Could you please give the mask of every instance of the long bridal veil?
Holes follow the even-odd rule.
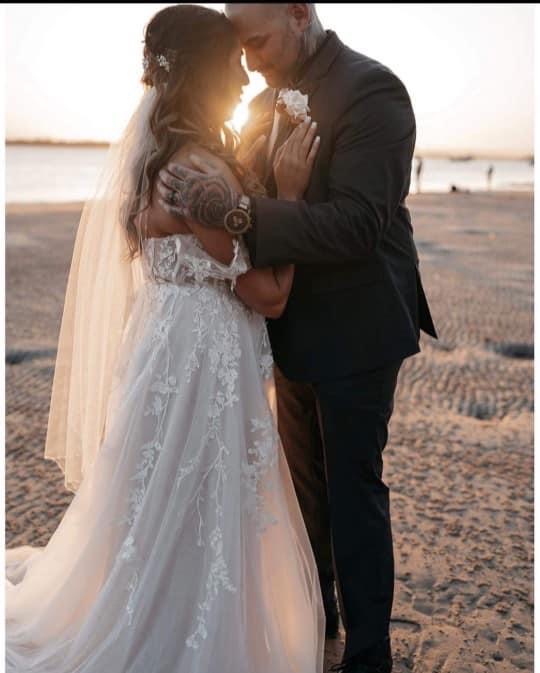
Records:
[[[143,166],[153,147],[153,137],[149,127],[149,115],[155,99],[155,88],[146,89],[120,141],[111,146],[95,196],[85,204],[77,234],[67,288],[56,362],[44,458],[55,460],[64,472],[66,488],[74,492],[93,463],[104,432],[107,403],[111,389],[113,368],[134,294],[141,279],[140,263],[130,260],[121,221],[136,190],[134,168]]]

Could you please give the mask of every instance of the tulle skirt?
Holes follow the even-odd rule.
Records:
[[[276,428],[272,370],[264,320],[245,309],[229,290],[215,286],[193,287],[146,283],[137,298],[123,344],[103,444],[53,536],[44,548],[21,547],[6,551],[6,661],[8,673],[323,673],[324,617],[316,567]]]

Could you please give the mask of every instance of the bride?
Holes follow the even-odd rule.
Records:
[[[231,187],[240,184],[246,194],[260,193],[260,184],[235,156],[233,135],[225,126],[248,78],[240,63],[241,49],[226,18],[217,11],[181,4],[156,13],[145,31],[144,94],[118,146],[111,150],[108,167],[96,197],[85,206],[77,235],[65,302],[52,397],[45,456],[58,462],[75,497],[45,548],[21,547],[6,551],[6,661],[8,673],[323,673],[324,617],[315,564],[276,429],[273,401],[272,361],[263,315],[276,316],[283,310],[292,281],[293,267],[252,270],[242,242],[223,231],[204,232],[191,222],[172,221],[159,206],[155,177],[171,158],[188,164],[193,151],[221,169]],[[301,199],[312,167],[307,156],[303,168],[296,173],[294,188]],[[280,157],[280,171],[287,165],[287,150]]]

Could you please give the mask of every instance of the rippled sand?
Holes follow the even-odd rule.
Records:
[[[532,444],[533,398],[532,194],[451,194],[414,196],[409,199],[424,282],[441,340],[422,337],[422,353],[407,360],[402,368],[388,446],[385,451],[385,481],[390,486],[396,567],[396,588],[392,627],[396,673],[506,673],[533,670],[533,448]],[[25,544],[45,545],[73,496],[63,489],[62,475],[54,463],[42,459],[56,344],[68,271],[80,206],[76,205],[8,207],[6,225],[6,414],[6,539],[9,547]],[[329,663],[338,660],[341,642],[328,642]]]

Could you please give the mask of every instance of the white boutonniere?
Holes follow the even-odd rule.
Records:
[[[310,109],[308,103],[308,94],[302,94],[299,90],[281,89],[276,102],[276,108],[279,113],[286,114],[294,125],[302,123],[310,113]]]

